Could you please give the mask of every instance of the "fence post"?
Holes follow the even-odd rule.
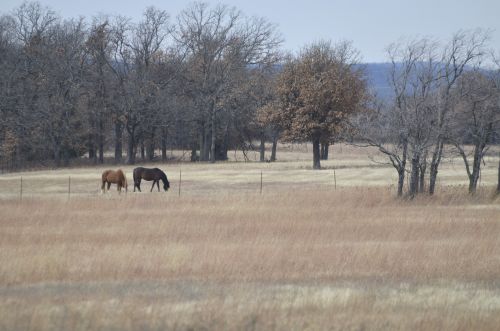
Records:
[[[68,179],[68,200],[70,199],[71,187],[71,176],[69,176]]]
[[[260,194],[262,194],[263,182],[263,174],[261,169],[260,178]]]
[[[23,179],[21,175],[20,182],[20,199],[22,202],[23,190]]]
[[[337,183],[336,180],[336,173],[335,168],[333,168],[334,180],[334,189],[336,190]]]
[[[182,178],[182,171],[180,168],[179,177],[179,185],[178,194],[179,198],[181,196],[181,192]]]

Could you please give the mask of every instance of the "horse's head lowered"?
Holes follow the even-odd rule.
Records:
[[[170,185],[168,180],[165,176],[164,184],[163,189],[164,187],[164,191],[168,191],[168,190],[170,187]]]

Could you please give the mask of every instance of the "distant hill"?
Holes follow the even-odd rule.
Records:
[[[391,87],[388,80],[390,71],[392,64],[388,63],[365,63],[360,65],[365,69],[368,86],[375,91],[378,97],[384,100],[390,99],[393,95]]]

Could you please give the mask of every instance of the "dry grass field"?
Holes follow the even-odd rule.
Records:
[[[335,145],[332,160],[323,163],[325,170],[311,171],[310,150],[303,146],[282,146],[278,155],[281,161],[274,164],[236,161],[214,164],[175,163],[156,165],[166,170],[171,182],[171,191],[148,193],[150,185],[143,185],[143,193],[132,193],[117,195],[116,188],[104,195],[98,194],[100,174],[104,167],[35,171],[0,175],[0,330],[498,330],[500,323],[500,199],[491,196],[496,179],[498,159],[488,158],[482,177],[479,193],[474,197],[467,196],[465,171],[458,159],[447,160],[443,167],[436,197],[423,196],[411,201],[395,199],[393,168],[372,163],[368,157],[373,151]],[[178,171],[182,169],[182,192],[178,194]],[[23,200],[19,197],[20,176],[23,180]],[[263,192],[259,195],[261,170],[263,174]],[[69,199],[67,183],[70,175],[72,184]],[[124,167],[131,183],[131,167]]]

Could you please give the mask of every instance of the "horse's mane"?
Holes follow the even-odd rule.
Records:
[[[162,170],[158,168],[155,168],[153,169],[159,171],[160,175],[160,179],[161,179],[164,185],[168,185],[168,188],[170,184],[169,183],[168,179],[166,175]]]
[[[164,182],[166,181],[167,183],[168,181],[166,174],[162,171],[160,169],[161,173],[161,177]]]

